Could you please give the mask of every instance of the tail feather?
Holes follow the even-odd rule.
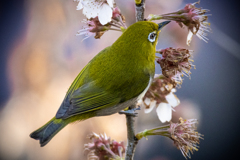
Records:
[[[54,118],[52,119],[46,124],[42,127],[30,134],[30,137],[37,140],[40,140],[40,143],[41,147],[45,146],[59,131],[67,125],[68,124],[62,121],[64,120]]]

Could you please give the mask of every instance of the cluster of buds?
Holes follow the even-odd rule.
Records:
[[[159,52],[162,56],[157,59],[157,63],[159,63],[161,67],[162,71],[162,75],[156,75],[151,85],[143,98],[142,104],[145,106],[145,113],[148,113],[152,111],[155,106],[156,110],[159,120],[162,122],[170,121],[172,117],[172,112],[173,108],[180,104],[180,101],[174,93],[176,92],[176,87],[180,87],[183,81],[182,76],[184,75],[190,78],[190,73],[191,75],[190,68],[195,67],[192,63],[193,60],[190,59],[193,51],[187,49],[179,48],[173,49],[175,48],[168,48],[157,51],[158,54]]]
[[[127,28],[125,24],[125,18],[121,13],[120,9],[118,7],[114,7],[116,8],[113,8],[111,17],[111,21],[106,23],[107,24],[102,24],[98,16],[97,16],[93,18],[83,20],[83,24],[84,23],[87,25],[83,26],[83,29],[79,30],[77,34],[75,35],[85,35],[85,38],[82,40],[86,39],[95,34],[95,39],[99,39],[106,31],[111,30],[119,31],[123,31]]]
[[[185,75],[189,78],[191,73],[190,70],[192,67],[196,67],[192,63],[193,60],[189,59],[192,55],[192,51],[186,49],[180,48],[175,49],[171,47],[157,51],[158,54],[159,52],[162,56],[157,59],[157,63],[159,63],[161,67],[162,71],[162,76],[156,75],[150,87],[143,98],[143,102],[142,103],[145,107],[145,113],[149,113],[155,107],[157,107],[156,111],[159,118],[161,122],[171,121],[172,116],[172,112],[173,108],[179,105],[180,101],[174,93],[176,91],[176,87],[180,87],[180,84],[182,84],[182,76]]]
[[[163,49],[156,52],[159,53],[163,56],[157,60],[157,63],[159,63],[161,67],[162,71],[162,74],[168,78],[169,78],[175,81],[176,83],[181,84],[182,84],[182,78],[180,78],[184,75],[190,78],[190,74],[191,74],[190,70],[193,66],[194,68],[196,67],[192,64],[193,60],[189,58],[192,56],[193,51],[187,49],[179,48],[173,49],[175,48],[168,47],[170,48]]]
[[[187,39],[187,45],[190,45],[191,40],[193,35],[197,35],[198,37],[206,42],[207,42],[208,38],[206,37],[207,35],[206,31],[207,32],[211,32],[210,23],[206,22],[208,18],[209,15],[204,14],[206,13],[210,10],[198,8],[195,5],[200,3],[200,1],[192,4],[187,4],[184,8],[179,10],[175,12],[165,14],[161,15],[149,15],[148,20],[157,20],[161,19],[172,20],[176,21],[182,28],[184,25],[188,28],[189,32]]]
[[[92,134],[87,137],[93,142],[84,145],[84,152],[88,152],[88,159],[91,160],[104,160],[108,159],[123,160],[123,155],[125,152],[125,147],[123,142],[118,142],[114,140],[111,140],[106,134],[102,135],[103,134],[99,135],[95,133]]]
[[[173,93],[176,92],[176,88],[175,90],[177,84],[172,80],[169,78],[164,77],[166,76],[160,75],[155,75],[155,77],[151,85],[143,98],[142,104],[145,106],[145,113],[148,113],[152,111],[154,107],[157,107],[156,111],[159,119],[162,122],[170,121],[172,117],[172,112],[173,108],[177,106],[180,102],[176,95]]]
[[[197,129],[196,125],[197,121],[196,119],[192,119],[184,120],[181,118],[179,118],[179,122],[178,123],[174,123],[172,122],[168,125],[152,129],[143,131],[144,132],[139,132],[136,136],[137,139],[139,140],[144,137],[155,135],[159,135],[167,137],[173,140],[175,146],[179,149],[180,149],[183,155],[186,159],[191,157],[190,153],[194,154],[193,153],[193,151],[198,151],[198,145],[200,141],[200,139],[203,139],[203,135],[197,132],[196,129]]]

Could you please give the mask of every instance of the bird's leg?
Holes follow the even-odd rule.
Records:
[[[136,110],[140,110],[140,106],[136,107],[138,108],[133,108],[129,107],[126,109],[119,112],[117,113],[122,114],[129,115],[135,117],[137,117],[138,112],[137,114]]]

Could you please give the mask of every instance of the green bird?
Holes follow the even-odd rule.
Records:
[[[82,70],[75,79],[68,90],[62,103],[55,116],[43,126],[30,134],[30,137],[40,141],[41,147],[46,145],[58,132],[68,124],[75,121],[80,121],[88,119],[92,117],[110,115],[118,112],[136,103],[140,99],[142,98],[148,89],[152,81],[155,71],[155,56],[158,37],[161,28],[171,21],[166,21],[159,24],[146,21],[142,21],[133,24],[110,46],[104,49],[95,56]]]

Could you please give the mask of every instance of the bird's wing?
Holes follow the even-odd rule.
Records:
[[[75,115],[77,115],[106,108],[111,107],[117,104],[122,103],[143,93],[147,86],[143,86],[141,92],[139,89],[139,93],[136,93],[130,97],[120,96],[117,94],[113,94],[107,91],[96,86],[94,82],[92,81],[84,85],[76,90],[70,95],[67,96],[63,102],[56,115],[56,118],[61,118],[65,119]],[[134,83],[138,84],[138,81]]]
[[[105,108],[110,107],[117,104],[121,101],[121,98],[120,98],[115,95],[109,93],[102,89],[101,89],[94,84],[94,82],[91,82],[84,85],[73,92],[72,94],[65,98],[65,99],[58,111],[56,115],[56,118],[68,118],[75,115],[93,111],[98,110],[102,108]]]

